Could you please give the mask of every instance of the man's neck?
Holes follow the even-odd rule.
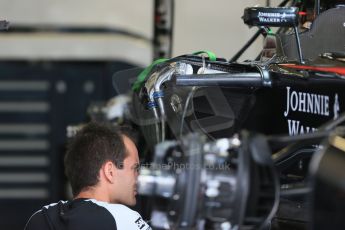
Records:
[[[105,195],[107,194],[103,192],[96,189],[89,189],[81,191],[78,195],[74,197],[74,199],[83,198],[94,199],[98,201],[101,201],[110,203],[110,199],[109,196]]]

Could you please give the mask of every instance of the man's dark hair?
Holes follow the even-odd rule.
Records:
[[[113,162],[117,168],[123,168],[123,162],[127,155],[123,140],[123,135],[128,136],[126,132],[122,132],[120,128],[112,127],[108,125],[92,122],[84,126],[70,141],[67,147],[67,151],[64,159],[65,173],[71,184],[72,190],[74,196],[78,195],[83,189],[97,184],[99,180],[99,170],[105,162],[109,160]]]

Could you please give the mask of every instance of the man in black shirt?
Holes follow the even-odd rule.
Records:
[[[139,163],[138,151],[134,143],[127,134],[119,130],[95,123],[89,123],[79,131],[69,144],[65,158],[65,172],[71,184],[74,199],[71,201],[61,201],[44,207],[32,215],[24,230],[47,229],[55,230],[76,229],[90,230],[92,229],[115,230],[151,230],[150,226],[143,220],[140,214],[128,208],[124,205],[133,206],[136,202],[136,184],[138,175]]]

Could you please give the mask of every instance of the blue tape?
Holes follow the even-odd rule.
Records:
[[[164,95],[163,91],[158,91],[153,93],[153,98],[160,98],[164,97]]]
[[[151,101],[147,103],[147,106],[150,110],[152,108],[156,108],[157,106],[156,102],[152,101]]]

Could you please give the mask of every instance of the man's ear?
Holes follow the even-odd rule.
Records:
[[[103,172],[104,175],[106,180],[111,183],[114,183],[115,177],[116,179],[115,174],[115,166],[113,162],[109,161],[107,161],[103,166],[102,168]]]

